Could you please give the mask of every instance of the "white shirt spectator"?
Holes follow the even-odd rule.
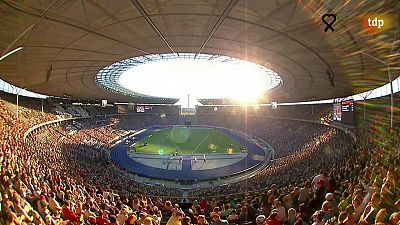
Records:
[[[284,221],[285,220],[287,216],[286,215],[286,210],[282,205],[277,207],[276,207],[275,211],[276,209],[278,217],[281,221]]]

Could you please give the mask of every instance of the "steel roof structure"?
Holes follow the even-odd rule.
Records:
[[[388,82],[388,72],[393,79],[397,77],[400,66],[398,50],[399,46],[399,16],[400,6],[396,0],[378,1],[361,0],[357,1],[249,0],[112,0],[33,0],[29,1],[3,0],[0,4],[0,54],[3,55],[19,47],[23,49],[0,61],[0,78],[14,85],[39,93],[54,96],[69,96],[75,99],[89,100],[102,99],[123,102],[135,102],[134,96],[108,90],[95,83],[96,74],[104,68],[116,62],[134,57],[156,54],[171,54],[187,53],[221,55],[244,59],[266,66],[279,74],[283,80],[283,85],[269,93],[271,101],[301,101],[313,98],[324,99],[346,96],[375,88]],[[377,15],[388,15],[392,22],[391,27],[380,33],[372,34],[363,32],[362,21],[370,13]],[[321,18],[324,13],[335,13],[337,21],[332,25],[335,31],[325,31]]]

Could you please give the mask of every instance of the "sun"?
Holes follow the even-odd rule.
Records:
[[[180,98],[176,104],[186,107],[189,103],[189,108],[194,108],[195,105],[199,105],[196,99],[231,99],[241,103],[255,103],[262,99],[262,98],[268,90],[278,87],[282,84],[282,79],[277,73],[261,65],[248,61],[225,56],[216,56],[203,54],[197,57],[191,53],[182,53],[178,55],[167,54],[152,60],[132,67],[121,74],[118,80],[118,84],[136,93],[152,96],[171,98]]]

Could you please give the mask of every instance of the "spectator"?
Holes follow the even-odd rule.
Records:
[[[312,225],[323,225],[324,223],[323,218],[324,220],[325,213],[321,210],[316,211],[313,215],[312,218],[314,222],[313,221]]]
[[[300,204],[303,203],[308,203],[309,197],[311,195],[310,184],[309,182],[306,182],[304,187],[300,188],[299,193],[298,201]]]
[[[231,214],[226,218],[228,222],[232,223],[236,223],[238,221],[239,217],[237,213],[236,209],[233,209]]]
[[[61,212],[62,217],[64,220],[68,220],[72,222],[74,222],[78,220],[78,218],[76,214],[70,209],[70,203],[69,201],[65,201],[62,208],[62,214]]]
[[[230,223],[226,220],[223,220],[221,219],[219,214],[217,213],[213,213],[212,215],[212,219],[213,223],[212,221],[211,225],[227,225]]]
[[[349,193],[348,191],[344,191],[342,194],[341,199],[340,197],[341,202],[340,200],[338,207],[340,211],[344,211],[349,204]]]
[[[167,223],[167,225],[181,225],[181,222],[184,216],[185,215],[181,212],[179,211],[177,212],[171,216]]]
[[[274,202],[274,207],[277,213],[279,220],[282,221],[286,220],[286,210],[278,199],[277,198]]]
[[[204,215],[199,215],[198,218],[198,223],[196,224],[201,225],[208,225],[209,224]]]
[[[281,225],[281,221],[278,216],[278,214],[276,210],[272,210],[271,214],[268,217],[266,223],[268,225]]]
[[[191,221],[190,217],[187,217],[187,216],[183,218],[182,221],[182,225],[191,225]]]
[[[288,216],[283,222],[283,224],[288,225],[295,225],[293,224],[297,221],[296,214],[296,210],[294,208],[290,208],[288,211]]]
[[[265,225],[267,221],[265,216],[263,215],[259,215],[258,217],[257,215],[256,221],[256,225]]]
[[[117,219],[118,218],[113,215],[112,215],[109,217],[110,225],[119,225],[120,224]]]
[[[224,210],[220,213],[222,219],[226,219],[232,212],[232,210],[230,208],[230,204],[226,204],[223,206]]]

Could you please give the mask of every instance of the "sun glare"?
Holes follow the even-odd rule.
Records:
[[[237,59],[228,61],[209,60],[189,58],[179,58],[170,60],[162,60],[146,63],[133,67],[121,74],[118,81],[121,86],[138,93],[147,95],[180,99],[177,104],[187,107],[189,98],[189,107],[192,108],[198,103],[196,99],[213,99],[224,98],[235,99],[242,103],[255,102],[265,96],[266,91],[275,87],[281,83],[280,77],[274,72],[262,66],[246,61]]]

